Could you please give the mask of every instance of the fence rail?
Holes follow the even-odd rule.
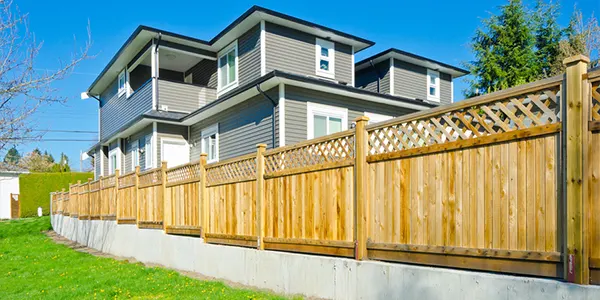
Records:
[[[586,72],[585,58],[566,60],[567,72],[563,75],[370,125],[366,117],[358,118],[354,129],[267,151],[265,145],[257,145],[258,152],[207,165],[205,153],[198,161],[167,169],[165,161],[160,168],[107,177],[73,186],[79,193],[52,193],[53,213],[66,215],[78,211],[80,218],[84,217],[85,198],[89,201],[89,218],[107,218],[114,212],[118,223],[136,223],[139,228],[163,229],[169,234],[201,236],[208,243],[305,253],[531,275],[562,279],[584,284],[600,284],[600,153],[600,71]],[[67,204],[79,202],[77,208]]]

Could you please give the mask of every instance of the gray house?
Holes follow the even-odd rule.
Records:
[[[138,27],[87,90],[86,94],[99,102],[99,142],[87,152],[94,157],[96,177],[112,174],[117,169],[127,173],[139,166],[143,169],[158,167],[162,161],[167,161],[169,167],[197,160],[202,152],[207,153],[209,163],[256,151],[256,144],[265,143],[269,148],[282,146],[347,129],[356,117],[366,114],[375,122],[419,110],[427,109],[451,100],[452,79],[465,74],[463,70],[412,55],[401,55],[401,51],[386,52],[355,64],[355,54],[375,44],[368,40],[264,8],[253,6],[209,41],[144,26]],[[432,82],[436,84],[439,101],[428,100],[425,86],[429,80],[427,70],[439,72]],[[386,61],[392,63],[395,68],[385,67]]]

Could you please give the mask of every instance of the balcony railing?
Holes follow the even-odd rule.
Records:
[[[158,107],[160,110],[164,110],[188,113],[192,112],[216,99],[216,89],[208,87],[163,79],[158,79]]]

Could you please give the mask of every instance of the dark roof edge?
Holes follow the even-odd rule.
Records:
[[[382,94],[346,85],[343,85],[328,81],[280,71],[274,70],[242,86],[235,89],[216,100],[196,110],[179,120],[181,122],[186,120],[198,114],[231,98],[272,78],[278,77],[326,86],[341,89],[360,94],[379,97],[391,100],[404,101],[409,103],[433,108],[438,106],[438,105],[419,100],[386,94]]]
[[[375,44],[374,42],[346,33],[321,25],[292,16],[272,10],[256,5],[254,5],[224,29],[220,32],[212,39],[210,41],[211,45],[215,42],[229,31],[240,23],[254,12],[262,12],[281,18],[294,22],[307,26],[314,27],[324,30],[332,32],[335,34],[367,44],[368,46],[363,49],[363,50]]]
[[[422,56],[394,48],[391,48],[364,59],[354,64],[357,66],[366,63],[371,60],[373,60],[386,55],[394,52],[399,54],[408,56],[417,59],[428,61],[432,63],[438,64],[444,67],[463,73],[466,75],[470,73],[469,71],[455,66]]]

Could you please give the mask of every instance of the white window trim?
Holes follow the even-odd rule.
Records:
[[[364,115],[369,118],[369,119],[368,123],[371,124],[377,123],[389,120],[393,118],[392,116],[374,113],[369,112],[365,112]]]
[[[237,39],[218,53],[217,58],[217,95],[219,96],[224,93],[238,86],[239,80],[239,67],[238,44],[238,40]],[[236,51],[235,52],[235,80],[232,82],[224,86],[221,86],[221,69],[220,62],[222,57],[232,50]]]
[[[124,68],[119,74],[117,80],[118,93],[118,97],[120,97],[124,95],[126,93],[127,89],[127,80],[126,71]],[[122,86],[121,88],[119,83],[121,79],[122,76],[124,80],[124,83],[123,88]]]
[[[161,162],[165,162],[164,157],[165,152],[164,145],[165,142],[169,143],[173,143],[177,144],[184,145],[187,152],[187,163],[189,163],[189,146],[188,142],[184,139],[173,138],[165,137],[161,137]],[[174,167],[172,164],[170,167]]]
[[[326,105],[317,103],[307,102],[307,139],[314,139],[314,115],[324,115],[330,117],[342,118],[342,131],[348,130],[348,109],[346,108]]]
[[[108,155],[109,163],[109,171],[108,169],[109,175],[111,175],[115,174],[115,171],[120,168],[121,164],[120,160],[121,160],[120,142],[118,142],[117,145],[118,146],[111,150],[110,150]],[[112,156],[115,155],[116,165],[115,169],[114,170],[110,170],[112,169],[111,155]]]
[[[140,139],[138,139],[133,142],[132,141],[130,152],[132,157],[131,158],[131,166],[132,170],[135,170],[135,166],[136,167],[140,165],[140,156],[139,149]],[[138,158],[137,159],[137,166],[135,163],[134,157]]]
[[[219,161],[219,124],[217,123],[203,129],[201,132],[201,143],[200,147],[202,153],[208,153],[205,149],[204,138],[213,134],[215,134],[216,138],[215,145],[215,151],[216,151],[214,159],[207,160],[207,163],[210,163]]]
[[[279,99],[278,103],[279,109],[279,117],[278,115],[279,123],[279,147],[285,146],[285,141],[286,137],[285,132],[286,131],[285,126],[285,84],[280,82],[279,87]]]
[[[395,86],[394,84],[395,80],[395,73],[394,58],[392,57],[390,57],[389,67],[390,79],[390,95],[395,95]]]
[[[335,44],[333,41],[323,40],[325,39],[316,38],[315,47],[315,61],[316,75],[333,79],[335,78]],[[329,63],[329,70],[325,71],[320,69],[320,59],[326,59]],[[327,58],[321,57],[321,48],[323,46],[329,49],[329,55]]]
[[[427,81],[426,90],[427,100],[433,101],[440,102],[440,73],[437,71],[432,70],[428,69],[427,72]],[[436,95],[434,96],[430,95],[429,91],[430,87],[430,80],[432,75],[436,75],[436,80],[435,84],[436,88]]]

